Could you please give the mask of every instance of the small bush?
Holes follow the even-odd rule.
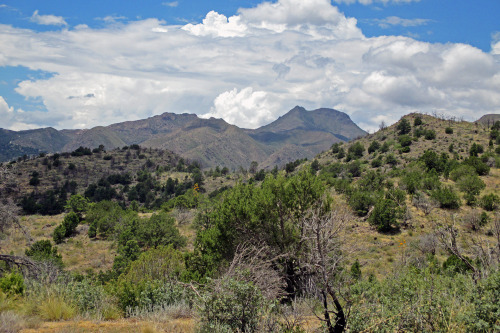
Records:
[[[379,158],[377,158],[371,161],[371,167],[376,168],[380,167],[382,164],[382,160],[379,156]]]
[[[351,271],[351,277],[356,280],[360,280],[362,275],[361,268],[359,261],[359,260],[355,259],[357,260],[352,264],[350,271]]]
[[[432,140],[436,138],[436,134],[434,130],[428,130],[426,131],[424,136],[426,140]]]
[[[63,241],[65,237],[66,231],[63,225],[61,224],[54,229],[53,235],[53,239],[56,244],[61,244]]]
[[[362,142],[357,142],[355,143],[349,147],[348,152],[350,156],[352,156],[353,159],[360,158],[362,157],[365,150],[364,146],[360,143]]]
[[[409,121],[405,118],[403,118],[398,124],[395,128],[399,131],[399,135],[402,135],[410,133],[411,129],[411,125]]]
[[[349,199],[349,205],[355,212],[359,216],[366,216],[371,207],[375,204],[375,199],[371,193],[367,191],[358,191],[353,192]]]
[[[470,267],[466,264],[459,258],[455,255],[450,255],[447,259],[443,264],[443,268],[446,272],[446,270],[450,271],[454,273],[465,273],[471,270]],[[470,259],[466,257],[467,260],[470,261]]]
[[[397,220],[400,215],[400,211],[398,206],[393,200],[387,199],[383,199],[378,202],[374,207],[372,214],[370,216],[369,220],[372,225],[376,226],[378,231],[383,232],[389,231],[399,226]]]
[[[385,164],[390,164],[388,165],[394,166],[398,164],[398,160],[397,159],[393,154],[390,154],[386,156],[385,160]]]
[[[379,149],[381,145],[380,144],[378,141],[374,140],[374,142],[373,140],[368,148],[368,153],[371,154]]]
[[[481,198],[481,207],[486,210],[489,211],[493,211],[498,209],[500,204],[500,197],[497,195],[493,193],[486,195]]]
[[[398,139],[399,142],[402,147],[408,147],[412,144],[412,140],[410,136],[408,135],[400,135]]]
[[[416,116],[418,117],[415,117],[414,122],[414,126],[419,126],[423,124],[422,118],[420,116]]]
[[[38,261],[49,261],[55,264],[56,266],[61,267],[63,266],[62,257],[59,253],[58,255],[57,247],[53,247],[50,240],[40,240],[31,245],[30,248],[25,251],[26,256]]]
[[[200,332],[213,332],[214,325],[221,325],[229,332],[241,331],[242,332],[251,332],[256,331],[260,318],[260,314],[263,303],[263,298],[257,287],[250,283],[228,278],[212,281],[202,298],[202,304],[200,308]]]
[[[476,157],[484,152],[484,150],[483,146],[479,144],[473,143],[469,151],[470,156],[472,156]]]
[[[451,127],[447,127],[445,130],[445,133],[448,134],[453,134],[453,129]]]
[[[20,273],[12,272],[6,274],[0,278],[0,290],[7,294],[14,295],[22,295],[25,290],[25,286],[23,277]]]
[[[452,188],[448,186],[449,187],[445,187],[438,189],[434,190],[431,195],[431,197],[437,201],[440,205],[441,208],[450,209],[457,209],[461,206],[459,197]]]

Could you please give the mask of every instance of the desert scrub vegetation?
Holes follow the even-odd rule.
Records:
[[[100,161],[118,163],[119,156],[143,163],[143,169],[95,176],[73,194],[54,192],[46,197],[65,211],[53,221],[31,215],[20,220],[16,216],[23,213],[11,198],[0,197],[1,233],[0,314],[6,323],[20,321],[22,327],[41,321],[130,319],[151,322],[150,330],[167,331],[172,320],[185,319],[198,332],[358,332],[362,331],[495,332],[499,330],[500,251],[499,176],[495,144],[488,129],[476,133],[460,122],[444,122],[454,131],[448,134],[432,117],[412,115],[404,122],[353,143],[337,144],[313,161],[298,160],[270,171],[254,168],[250,172],[235,174],[222,167],[203,173],[196,164],[178,160],[168,172],[140,147],[126,148],[120,153],[109,152]],[[84,247],[104,243],[110,246],[110,264],[92,269],[68,270],[69,263],[79,259],[72,252],[85,256]],[[37,174],[30,172],[33,187],[38,186],[43,195],[46,169]],[[100,154],[81,150],[83,156],[74,156],[72,171],[84,168],[77,161]],[[17,244],[20,249],[14,254],[2,249],[7,242]],[[64,156],[47,158],[53,172],[56,158],[66,169]],[[45,199],[34,195],[31,203],[36,209]],[[23,223],[46,230],[34,232]],[[484,132],[493,147],[480,136]],[[469,136],[465,142],[458,135]]]

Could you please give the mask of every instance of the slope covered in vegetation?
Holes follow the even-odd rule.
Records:
[[[27,328],[35,317],[43,320],[136,318],[156,331],[175,331],[172,325],[180,318],[189,318],[191,323],[180,330],[201,332],[410,331],[494,332],[500,330],[500,197],[500,123],[487,126],[411,113],[390,127],[347,144],[336,144],[312,161],[300,160],[287,164],[283,170],[263,171],[253,162],[249,170],[232,173],[225,167],[203,172],[194,165],[173,159],[168,166],[153,158],[161,152],[139,150],[139,154],[148,154],[139,170],[130,173],[130,183],[109,185],[124,197],[102,197],[95,195],[113,173],[98,176],[85,188],[79,186],[66,202],[64,214],[48,217],[27,214],[18,218],[10,197],[4,194],[1,209],[3,215],[1,250],[4,270],[0,279],[0,316],[16,317]],[[8,183],[15,166],[2,169],[2,186]],[[56,302],[60,311],[55,314],[46,308]],[[150,180],[157,185],[151,187],[141,184]],[[36,177],[26,169],[21,175],[31,174],[29,181]],[[146,160],[158,166],[147,168]],[[75,258],[93,257],[92,262]],[[140,200],[141,192],[151,200]]]

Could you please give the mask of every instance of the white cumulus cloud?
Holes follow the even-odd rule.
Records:
[[[6,125],[14,129],[14,122],[61,128],[82,128],[147,117],[165,112],[190,113],[223,118],[230,123],[243,127],[256,127],[268,123],[297,105],[307,108],[332,107],[347,113],[365,129],[376,130],[381,119],[388,124],[409,112],[438,112],[474,120],[486,113],[498,113],[500,109],[500,44],[493,38],[492,51],[488,53],[466,44],[433,44],[399,36],[366,37],[358,27],[356,19],[347,17],[327,0],[281,0],[273,2],[263,2],[253,8],[240,9],[237,14],[228,17],[212,10],[199,24],[171,25],[154,18],[118,23],[109,22],[99,29],[81,25],[75,28],[42,32],[0,24],[0,66],[22,66],[52,73],[52,77],[34,78],[19,83],[15,91],[28,99],[40,99],[48,112],[13,111],[15,119]],[[11,109],[3,105],[4,115]]]
[[[66,26],[67,24],[63,17],[59,16],[51,15],[40,15],[38,10],[35,10],[33,14],[30,19],[33,22],[43,25],[62,25]]]
[[[239,91],[236,88],[225,92],[216,97],[214,101],[214,105],[208,113],[201,116],[205,118],[213,117],[218,118],[222,118],[232,124],[237,124],[244,128],[257,128],[262,124],[268,123],[275,120],[275,110],[280,107],[280,102],[277,97],[263,91],[255,91],[250,86]]]

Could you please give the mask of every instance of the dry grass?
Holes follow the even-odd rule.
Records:
[[[58,251],[62,256],[67,270],[82,273],[89,269],[106,271],[111,268],[116,254],[116,250],[112,245],[113,241],[97,240],[90,240],[87,234],[88,225],[83,224],[78,226],[76,235],[67,239],[64,243],[57,245]],[[63,220],[64,214],[53,216],[41,216],[35,215],[21,217],[21,223],[30,233],[34,241],[45,239],[52,240],[52,235],[54,230]],[[0,246],[3,253],[12,253],[15,255],[24,255],[25,250],[28,246],[26,238],[20,230],[12,228],[8,230],[8,235],[4,240],[0,241]]]
[[[195,328],[195,322],[191,319],[181,319],[173,320],[167,323],[159,324],[153,322],[137,320],[133,319],[103,322],[85,321],[51,322],[45,322],[35,329],[24,329],[19,332],[22,333],[60,333],[65,332],[70,333],[93,333],[97,332],[108,333],[135,333],[139,332],[148,333],[160,332],[183,333],[187,333],[194,332]]]
[[[68,320],[74,318],[77,312],[76,308],[61,297],[56,295],[49,295],[49,296],[41,300],[37,307],[37,311],[40,317],[45,320],[51,321]]]

